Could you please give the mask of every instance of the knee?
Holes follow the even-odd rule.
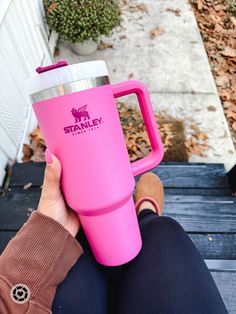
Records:
[[[180,233],[185,233],[181,225],[174,219],[170,217],[162,216],[158,217],[155,221],[150,222],[149,228],[153,230],[154,233],[158,232],[162,234],[162,235],[171,236],[176,236]]]
[[[166,216],[159,216],[160,221],[164,224],[172,228],[175,227],[181,227],[180,225],[174,218]]]
[[[183,230],[182,226],[177,222],[174,218],[165,216],[161,216],[160,218],[160,222],[163,226],[163,228],[165,228],[169,230],[178,231]]]

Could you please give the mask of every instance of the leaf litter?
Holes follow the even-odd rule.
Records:
[[[236,7],[235,0],[191,0],[190,2],[194,11],[200,30],[208,56],[209,61],[223,107],[226,118],[228,122],[234,144],[236,148]]]
[[[207,135],[194,125],[191,126],[192,132],[186,139],[185,132],[184,122],[169,115],[155,113],[155,116],[161,136],[164,147],[165,155],[163,161],[188,161],[188,157],[193,154],[194,154],[204,157],[208,148]],[[133,105],[121,102],[118,102],[118,109],[127,148],[130,160],[133,161],[140,159],[148,155],[151,149],[148,135],[139,110]],[[23,151],[24,155],[23,160],[25,162],[36,162],[45,161],[44,154],[46,147],[46,145],[41,132],[39,128],[35,128],[30,135],[30,144],[24,144]]]

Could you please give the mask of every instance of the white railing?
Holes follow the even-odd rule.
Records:
[[[0,5],[0,187],[5,175],[5,168],[8,162],[21,159],[22,144],[27,138],[28,133],[36,126],[36,120],[31,108],[31,105],[25,91],[25,87],[24,82],[27,77],[33,74],[37,66],[51,63],[53,59],[51,51],[49,47],[49,32],[44,23],[44,12],[41,0],[1,0]]]

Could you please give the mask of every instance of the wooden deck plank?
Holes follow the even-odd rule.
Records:
[[[189,235],[203,257],[205,259],[217,259],[236,260],[236,233],[232,234],[220,234],[216,233],[212,234],[193,234],[189,233]]]
[[[222,218],[226,217],[231,218],[236,218],[236,201],[231,200],[233,201],[232,202],[224,203],[216,203],[194,202],[193,203],[187,202],[189,203],[179,202],[174,203],[172,202],[165,202],[165,213],[168,214],[183,215],[202,216],[209,217],[207,216],[218,215],[222,215]]]
[[[157,167],[152,170],[152,172],[160,176],[160,177],[163,182],[165,187],[170,188],[228,188],[229,184],[225,169],[223,165],[215,164],[198,164],[168,163],[163,163]]]
[[[41,186],[43,182],[44,172],[45,166],[45,162],[39,162],[33,163],[18,163],[14,164],[12,171],[12,177],[10,181],[10,186],[12,187],[23,186],[28,183],[31,182],[33,187],[34,186]]]
[[[236,204],[236,198],[234,198],[230,195],[223,196],[213,195],[194,195],[184,194],[178,195],[172,194],[168,194],[166,195],[165,196],[165,201],[169,203],[177,204],[182,203],[188,203],[186,204],[193,203],[203,203],[210,204],[214,203],[219,204],[227,204],[232,203]],[[236,205],[235,207],[235,212],[236,210]]]
[[[202,255],[204,259],[209,259],[236,260],[236,199],[232,198],[226,173],[223,165],[217,164],[162,163],[152,171],[160,176],[164,184],[166,197],[165,206],[165,211],[166,215],[175,218],[184,228],[189,234],[191,238]],[[25,164],[15,164],[12,177],[10,183],[11,190],[4,196],[0,197],[0,253],[22,225],[26,221],[33,209],[37,206],[41,191],[40,187],[43,181],[45,163],[29,163]],[[211,271],[214,279],[222,295],[230,314],[236,312],[236,300],[235,296],[236,286],[236,271],[225,271]],[[32,187],[26,191],[21,188],[31,181]]]
[[[225,271],[221,270],[223,271],[211,271],[211,273],[219,290],[227,308],[229,314],[236,314],[236,271]]]
[[[167,214],[165,215],[175,219],[179,222],[184,229],[185,231],[193,233],[193,232],[198,233],[235,233],[236,231],[236,221],[232,221],[230,217],[224,218],[220,217],[222,216],[220,215],[210,218],[205,218],[204,216],[194,217],[185,217],[181,215],[171,214]]]
[[[213,196],[197,196],[181,195],[179,196],[167,195],[165,203],[165,215],[175,218],[184,228],[187,232],[214,233],[232,233],[236,232],[236,198],[228,197],[215,197],[215,202]],[[4,196],[0,196],[0,230],[15,230],[19,229],[29,215],[31,211],[37,207],[41,191],[39,187],[26,190],[14,187]],[[193,201],[191,203],[191,197]]]
[[[13,188],[5,195],[0,197],[0,230],[18,230],[28,218],[33,209],[36,209],[38,204],[41,192],[41,190],[38,186],[37,188],[31,188],[27,190],[23,190],[23,188]]]
[[[203,257],[205,259],[219,259],[236,260],[236,234],[189,234],[189,235]],[[14,237],[17,231],[0,231],[0,255],[4,249],[13,236]]]
[[[0,231],[0,256],[10,240],[15,236],[16,232],[17,231]]]
[[[166,188],[196,188],[229,189],[229,185],[225,170],[223,165],[219,164],[204,164],[166,163],[162,163],[162,164],[152,170],[152,171],[160,176]],[[43,179],[43,174],[45,166],[45,163],[16,163],[13,168],[13,175],[10,182],[10,186],[14,187],[18,186],[22,186],[30,182],[31,182],[33,186],[38,186],[42,185]],[[135,179],[138,180],[138,177]]]
[[[168,188],[164,186],[165,192],[165,196],[168,195],[188,195],[211,196],[232,196],[231,190],[228,188]]]

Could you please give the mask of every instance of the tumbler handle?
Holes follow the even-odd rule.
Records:
[[[120,83],[111,85],[114,97],[117,98],[134,93],[137,95],[138,101],[142,115],[146,128],[150,141],[152,150],[149,155],[137,161],[131,163],[132,169],[134,176],[138,175],[156,166],[160,163],[162,159],[164,154],[164,150],[160,134],[157,127],[153,110],[148,92],[145,86],[141,82],[133,80]]]

